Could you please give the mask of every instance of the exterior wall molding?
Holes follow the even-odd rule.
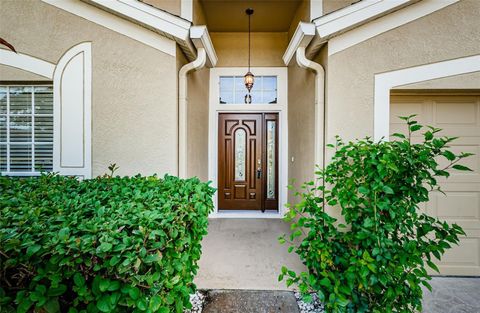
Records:
[[[319,36],[323,38],[327,37],[344,30],[348,29],[375,18],[414,2],[411,0],[364,0],[316,19],[313,21],[317,29]]]
[[[424,0],[408,7],[366,24],[333,38],[329,42],[329,55],[332,55],[383,33],[423,17],[459,1],[459,0]]]
[[[91,107],[92,63],[91,42],[85,42],[77,45],[68,50],[60,59],[53,74],[53,82],[54,128],[53,171],[65,175],[78,176],[82,178],[91,178],[91,165],[92,161],[91,156]]]
[[[108,9],[110,11],[129,18],[133,19],[164,33],[184,40],[188,38],[191,23],[186,20],[168,13],[136,0],[81,0],[96,6]]]
[[[55,68],[55,64],[45,61],[35,57],[20,53],[15,53],[11,51],[3,49],[0,49],[0,64],[6,65],[37,74],[51,80],[53,77],[53,73]]]
[[[43,2],[78,16],[114,31],[172,56],[176,55],[175,41],[172,40],[159,35],[139,25],[133,23],[120,17],[111,14],[89,4],[74,0],[63,0],[59,1],[55,0],[42,0]]]
[[[225,75],[243,76],[248,69],[245,67],[210,68],[209,112],[208,169],[208,176],[210,181],[212,181],[212,187],[217,188],[218,166],[218,117],[219,113],[232,112],[250,113],[275,112],[279,114],[279,187],[279,209],[278,213],[266,213],[245,211],[218,213],[218,201],[217,194],[214,195],[214,212],[210,214],[210,218],[282,218],[286,212],[285,205],[287,203],[288,191],[288,114],[287,67],[255,67],[250,70],[259,76],[266,75],[276,75],[278,78],[278,104],[243,104],[239,105],[229,104],[219,104],[219,77]]]
[[[374,140],[388,140],[389,136],[390,106],[390,90],[396,87],[435,79],[476,72],[480,72],[480,54],[423,65],[397,70],[389,72],[376,74],[374,78]]]

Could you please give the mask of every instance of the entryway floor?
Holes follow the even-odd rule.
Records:
[[[281,267],[285,266],[298,272],[306,270],[295,253],[287,253],[288,246],[279,244],[277,238],[283,234],[290,233],[290,225],[279,219],[252,219],[217,218],[209,220],[208,234],[202,242],[202,254],[199,264],[199,271],[194,281],[199,289],[239,289],[262,290],[286,290],[286,285],[284,281],[278,283],[278,276],[281,272]]]

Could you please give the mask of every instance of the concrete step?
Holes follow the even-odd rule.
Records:
[[[247,290],[211,290],[207,292],[206,301],[202,313],[299,313],[298,306],[293,292],[287,291],[269,291]]]

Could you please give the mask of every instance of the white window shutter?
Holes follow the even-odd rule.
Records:
[[[87,42],[74,46],[63,55],[56,66],[53,76],[54,88],[54,137],[53,160],[53,171],[63,175],[72,175],[87,178],[91,178],[91,83],[92,79],[91,60],[91,43]]]

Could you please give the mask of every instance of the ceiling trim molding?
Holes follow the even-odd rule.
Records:
[[[59,1],[53,0],[42,0],[43,2],[75,15],[119,33],[172,56],[176,56],[176,52],[175,41],[172,40],[159,35],[139,25],[133,23],[120,17],[111,14],[84,2],[73,0],[63,0]]]
[[[299,47],[306,47],[311,41],[315,36],[315,24],[311,23],[300,22],[297,27],[294,34],[291,39],[287,48],[283,56],[283,61],[287,67]]]

